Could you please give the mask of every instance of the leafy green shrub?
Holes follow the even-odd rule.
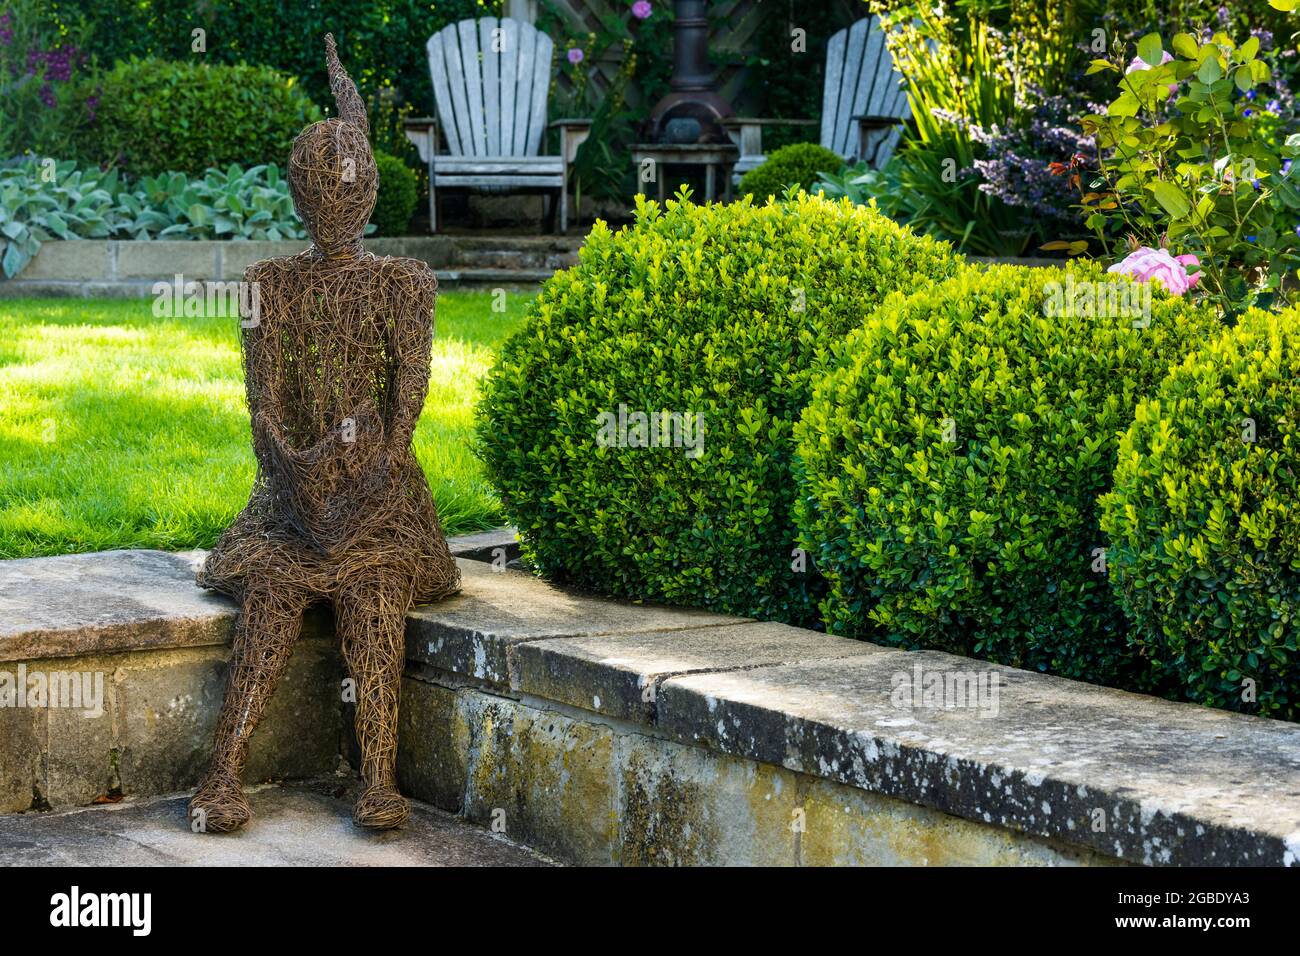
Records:
[[[202,178],[192,179],[176,172],[141,178],[135,189],[119,193],[113,230],[136,239],[238,239],[261,240],[302,239],[307,235],[294,209],[286,180],[281,178],[278,167],[273,164],[243,170],[233,165],[225,171],[210,168]]]
[[[814,143],[795,143],[773,151],[762,164],[746,173],[742,178],[739,187],[740,195],[752,195],[760,202],[770,196],[782,196],[789,185],[809,190],[817,180],[819,173],[826,171],[837,171],[843,167],[843,160],[832,151]]]
[[[1296,653],[1300,622],[1300,423],[1300,308],[1279,315],[1251,310],[1232,328],[1176,366],[1150,399],[1141,403],[1120,445],[1113,491],[1103,498],[1102,526],[1112,540],[1109,558],[1111,580],[1133,625],[1133,638],[1179,695],[1201,703],[1292,719],[1300,718],[1300,654]]]
[[[1111,482],[1120,429],[1128,424],[1137,399],[1153,390],[1169,367],[1217,326],[1214,317],[1182,300],[1152,297],[1147,318],[1141,318],[1141,303],[1118,300],[1139,287],[1087,265],[1060,271],[1007,266],[967,272],[906,299],[893,297],[863,328],[840,343],[841,365],[819,383],[797,429],[800,486],[795,513],[800,542],[830,585],[821,609],[828,631],[892,644],[938,649],[1110,684],[1138,668],[1127,658],[1122,617],[1107,588],[1096,498]],[[1095,318],[1082,289],[1105,303]]]
[[[241,239],[258,240],[305,239],[306,233],[295,213],[287,185],[275,165],[207,171],[205,177],[192,179],[179,172],[142,177],[135,185],[124,184],[116,169],[104,174],[97,168],[79,169],[74,161],[57,162],[31,159],[0,171],[0,269],[7,278],[17,275],[46,241],[83,238],[176,239]]]
[[[888,292],[952,274],[960,263],[945,246],[913,235],[873,210],[804,194],[787,203],[696,206],[686,201],[638,202],[635,225],[614,233],[599,221],[584,243],[579,264],[548,281],[485,383],[477,420],[482,455],[509,517],[522,531],[526,553],[544,573],[573,584],[620,595],[696,605],[772,619],[807,621],[813,612],[814,572],[794,570],[792,426],[808,397],[817,350],[859,325]],[[703,416],[703,441],[697,452],[689,447],[641,447],[634,413],[664,412]],[[627,446],[601,445],[601,415],[617,413],[627,411]]]
[[[175,171],[198,176],[210,167],[250,166],[272,161],[287,161],[293,140],[303,127],[321,118],[320,110],[304,95],[294,78],[262,66],[228,66],[135,59],[119,63],[103,76],[95,120],[77,146],[80,159],[95,164],[118,163],[133,176]]]
[[[416,104],[417,114],[430,115],[435,107],[424,41],[448,23],[500,11],[500,4],[487,4],[482,0],[380,0],[373,2],[322,3],[293,0],[158,0],[125,3],[96,0],[46,0],[54,16],[66,22],[73,11],[84,11],[93,31],[84,46],[95,51],[102,63],[110,64],[136,56],[180,61],[195,58],[193,30],[203,28],[206,48],[200,56],[208,62],[222,64],[257,63],[298,78],[313,101],[323,104],[332,102],[324,61],[323,35],[333,30],[341,59],[365,96],[385,86],[397,87],[407,101]],[[670,58],[670,44],[663,55]]]
[[[1101,174],[1106,189],[1084,195],[1087,224],[1106,247],[1107,237],[1136,236],[1141,244],[1199,256],[1202,291],[1231,316],[1253,305],[1272,306],[1300,262],[1300,236],[1293,230],[1300,211],[1300,176],[1287,174],[1300,153],[1300,132],[1276,142],[1278,116],[1286,113],[1269,84],[1273,74],[1256,35],[1237,45],[1224,33],[1202,42],[1188,33],[1177,33],[1167,45],[1158,33],[1149,33],[1137,45],[1138,59],[1129,64],[1122,46],[1109,59],[1094,59],[1091,71],[1113,71],[1116,97],[1104,113],[1084,117],[1084,129],[1095,135],[1102,150]]]
[[[13,277],[34,257],[42,243],[53,239],[104,238],[110,236],[118,181],[116,170],[105,175],[98,170],[78,171],[73,162],[55,163],[31,159],[18,166],[0,169],[0,269],[6,277]]]
[[[376,231],[379,236],[404,236],[418,201],[418,187],[416,174],[401,160],[388,154],[376,151],[375,156],[379,179],[377,198],[371,221],[377,227]]]

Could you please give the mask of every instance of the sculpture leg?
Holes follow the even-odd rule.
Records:
[[[336,599],[336,619],[345,660],[356,685],[356,731],[362,754],[361,774],[366,786],[354,809],[353,819],[356,825],[381,829],[402,826],[410,812],[396,785],[396,761],[398,700],[404,657],[405,615],[411,604],[411,583],[372,578],[349,585]]]
[[[245,593],[236,626],[226,694],[218,720],[215,745],[208,771],[188,807],[194,828],[212,832],[229,832],[247,823],[252,813],[239,785],[251,736],[264,713],[271,696],[288,663],[293,646],[301,632],[303,611],[308,603],[306,593],[297,592],[281,584],[251,586]]]

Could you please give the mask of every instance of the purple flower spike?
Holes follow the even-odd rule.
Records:
[[[583,61],[584,57],[583,49],[574,47],[568,50],[567,55],[567,59],[569,63],[575,65]]]

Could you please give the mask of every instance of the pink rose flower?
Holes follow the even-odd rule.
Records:
[[[1187,272],[1187,266],[1199,265],[1198,257],[1188,254],[1174,257],[1165,249],[1156,249],[1148,247],[1140,247],[1121,261],[1109,267],[1108,272],[1128,275],[1140,282],[1157,281],[1169,294],[1181,296],[1199,283],[1199,273],[1192,275]]]
[[[1148,64],[1139,57],[1134,57],[1125,71],[1126,76],[1136,71],[1142,71],[1152,68]],[[1161,65],[1171,62],[1174,58],[1168,51],[1164,51],[1162,57]],[[1177,94],[1177,84],[1171,84],[1169,87],[1169,96],[1172,97]]]
[[[632,6],[631,11],[634,17],[640,20],[644,20],[650,16],[652,11],[652,4],[646,0],[638,0]]]

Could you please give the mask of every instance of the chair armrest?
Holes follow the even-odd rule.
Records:
[[[436,118],[430,117],[407,118],[403,123],[404,132],[408,140],[415,145],[421,160],[427,164],[436,153],[438,132],[437,122]]]
[[[728,117],[719,121],[725,127],[748,125],[771,126],[819,126],[819,121],[810,119],[776,118]]]
[[[873,115],[855,115],[851,119],[859,124],[859,128],[876,129],[884,128],[891,125],[896,125],[904,123],[905,119],[895,116]]]
[[[885,138],[881,133],[905,122],[903,118],[894,116],[872,115],[856,115],[851,118],[855,124],[857,132],[856,147],[853,158],[874,163],[879,147]],[[873,148],[872,139],[876,141]]]
[[[817,126],[817,121],[811,120],[776,118],[729,117],[722,120],[721,124],[734,145],[738,146],[742,157],[759,156],[763,155],[762,140],[762,130],[764,126]]]
[[[592,120],[583,118],[563,118],[555,120],[548,124],[550,128],[559,128],[561,141],[560,148],[560,153],[566,168],[574,162],[578,148],[589,138]]]

